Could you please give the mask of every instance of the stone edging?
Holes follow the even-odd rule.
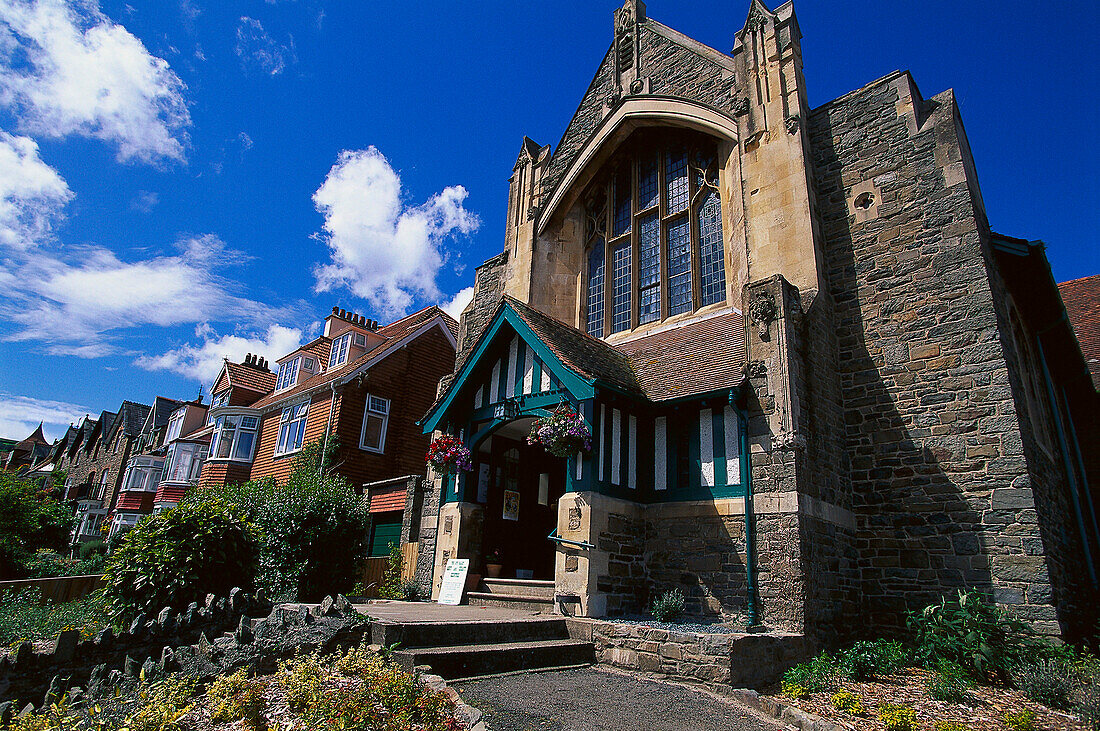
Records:
[[[845,731],[842,727],[817,715],[811,714],[770,696],[763,696],[751,689],[733,689],[727,692],[729,696],[740,703],[765,715],[802,731]]]
[[[457,716],[466,726],[471,731],[489,731],[483,719],[483,713],[478,709],[465,703],[458,692],[449,686],[447,682],[439,675],[425,673],[420,675],[420,679],[426,686],[435,691],[443,693],[455,703]]]

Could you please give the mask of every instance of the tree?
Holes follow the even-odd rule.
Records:
[[[62,550],[67,544],[72,527],[73,517],[71,510],[59,500],[60,490],[54,485],[44,488],[22,475],[0,470],[0,579],[20,578],[26,574],[26,562],[39,548]]]

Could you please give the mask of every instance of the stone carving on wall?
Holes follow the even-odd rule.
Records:
[[[776,319],[777,313],[776,303],[770,293],[762,292],[754,297],[751,301],[748,309],[751,320],[757,327],[759,335],[762,340],[767,340],[769,336],[769,325]]]
[[[755,360],[747,362],[744,369],[745,377],[752,379],[755,378],[764,378],[767,374],[767,368],[766,363],[762,360]]]
[[[785,123],[786,129],[788,133],[793,135],[798,131],[800,123],[800,119],[798,115],[791,115],[786,118]]]
[[[634,44],[635,22],[635,10],[632,3],[628,0],[620,9],[615,12],[615,31],[618,71],[621,73],[634,67]]]
[[[773,450],[788,451],[796,452],[801,451],[806,448],[806,440],[804,435],[796,432],[783,430],[775,434],[772,438],[772,444]]]

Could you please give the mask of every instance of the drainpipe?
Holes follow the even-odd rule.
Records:
[[[331,381],[330,386],[331,392],[330,407],[326,423],[325,436],[322,453],[319,459],[319,476],[323,477],[324,469],[324,462],[328,446],[332,419],[334,414],[336,394],[335,387],[335,381]]]
[[[743,410],[736,405],[735,392],[731,391],[729,399],[731,405],[737,408],[740,431],[740,453],[742,478],[745,486],[745,527],[746,549],[746,570],[748,625],[751,630],[760,626],[757,584],[755,515],[753,505],[751,462],[749,458],[747,432],[748,423]]]

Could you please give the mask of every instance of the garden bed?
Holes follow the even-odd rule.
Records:
[[[912,709],[915,713],[917,723],[911,728],[923,731],[949,731],[952,723],[961,724],[957,728],[996,731],[1022,731],[1023,726],[1011,726],[1006,721],[1007,714],[1022,719],[1030,712],[1035,731],[1086,731],[1089,727],[1075,716],[1048,708],[1027,698],[1020,691],[998,686],[976,686],[968,690],[963,703],[949,703],[931,698],[924,687],[932,672],[919,668],[911,668],[884,678],[863,682],[839,681],[836,690],[808,694],[798,699],[777,695],[773,697],[780,702],[826,719],[841,728],[863,731],[886,731],[889,727],[877,717],[884,704],[892,704]],[[838,690],[846,690],[858,698],[865,712],[859,716],[835,708],[831,699]]]
[[[50,601],[42,603],[40,590],[33,587],[19,591],[0,592],[0,657],[8,656],[24,641],[30,641],[38,651],[48,649],[59,631],[69,629],[79,629],[82,639],[88,639],[107,626],[106,610],[102,601],[97,595],[89,595],[74,601],[58,603]]]

